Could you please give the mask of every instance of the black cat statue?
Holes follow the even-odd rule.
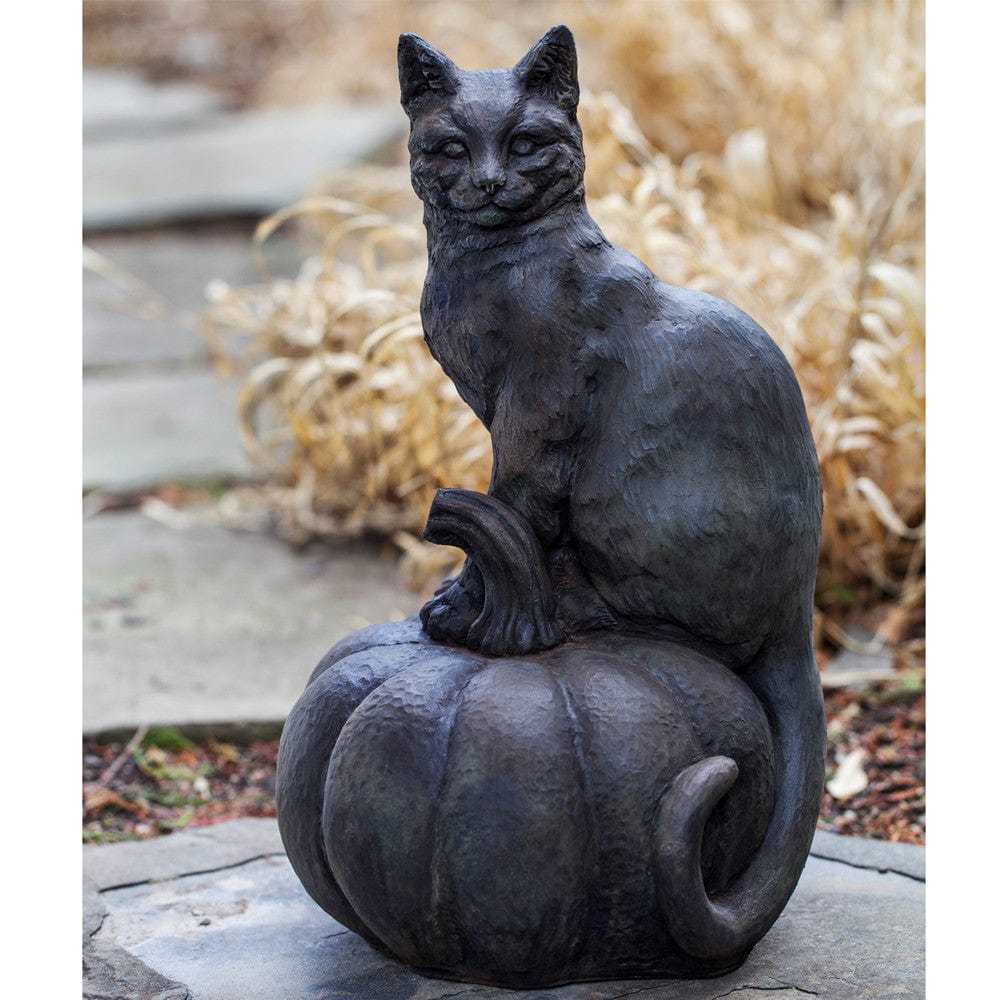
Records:
[[[812,608],[822,504],[816,454],[798,383],[786,359],[761,327],[736,307],[709,295],[665,285],[632,255],[611,245],[586,211],[575,46],[569,29],[551,29],[513,69],[467,72],[413,34],[398,41],[402,104],[409,119],[412,184],[423,203],[430,260],[421,307],[428,348],[492,436],[494,465],[488,494],[441,489],[429,514],[425,538],[464,549],[467,563],[411,621],[369,627],[342,640],[320,663],[287,721],[278,758],[279,827],[292,865],[311,896],[342,924],[428,975],[510,987],[540,987],[578,980],[719,976],[737,967],[779,916],[799,878],[813,836],[823,787],[826,722],[812,644]]]

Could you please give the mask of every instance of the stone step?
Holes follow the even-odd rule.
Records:
[[[206,525],[177,530],[136,511],[101,513],[83,522],[84,606],[84,729],[87,733],[134,728],[141,724],[196,724],[282,721],[304,688],[309,673],[329,647],[347,633],[368,623],[404,618],[419,608],[420,598],[400,585],[394,560],[366,547],[333,548],[317,545],[300,554],[273,537]]]
[[[924,882],[884,866],[922,867],[923,848],[899,846],[865,842],[866,859],[835,860],[848,838],[818,833],[812,855],[787,909],[738,971],[715,980],[662,982],[639,980],[577,984],[541,991],[513,991],[425,978],[373,948],[328,916],[310,900],[287,863],[274,820],[246,819],[170,835],[153,841],[84,848],[85,960],[93,970],[84,981],[84,998],[106,997],[112,975],[149,992],[151,982],[166,996],[207,1000],[274,1000],[275,996],[385,1000],[443,1000],[460,995],[489,1000],[616,1000],[638,993],[644,1000],[714,1000],[721,997],[798,999],[812,995],[828,1000],[916,1000],[924,996]]]
[[[85,240],[83,281],[83,362],[85,370],[129,365],[158,366],[209,362],[209,346],[197,331],[198,318],[206,306],[206,285],[216,279],[235,287],[262,282],[251,253],[252,226],[228,226],[209,229],[130,231],[93,234]],[[269,274],[275,277],[294,277],[307,251],[303,245],[278,233],[265,243],[265,258]]]
[[[85,229],[142,226],[196,218],[268,214],[301,198],[324,172],[375,156],[405,134],[405,116],[396,105],[375,104],[325,106],[283,110],[262,110],[216,116],[200,121],[197,128],[149,135],[130,135],[83,143],[83,223]]]
[[[146,136],[166,131],[188,128],[211,120],[213,115],[225,110],[228,102],[219,92],[188,82],[179,82],[152,84],[136,73],[118,69],[88,68],[84,69],[82,76],[83,139],[86,143],[124,136]]]
[[[220,380],[212,371],[181,371],[90,376],[83,383],[83,486],[86,491],[97,489],[116,492],[148,489],[164,482],[212,482],[251,478],[256,474],[239,441],[236,402],[238,387],[235,382]]]

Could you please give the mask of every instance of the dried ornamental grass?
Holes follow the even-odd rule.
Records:
[[[614,53],[608,65],[633,80],[636,115],[612,94],[584,95],[582,110],[590,210],[611,240],[633,251],[669,283],[703,289],[735,302],[767,327],[789,357],[802,385],[819,454],[826,500],[818,600],[827,634],[849,643],[837,621],[844,600],[895,602],[881,637],[895,642],[913,632],[923,606],[924,429],[922,9],[901,4],[852,5],[836,19],[825,4],[671,4],[661,10],[671,25],[661,32],[636,33],[655,5],[622,2],[601,43]],[[204,325],[221,358],[249,365],[239,405],[246,447],[276,476],[269,496],[280,530],[291,536],[348,536],[370,531],[391,536],[405,553],[404,564],[415,584],[435,580],[461,556],[418,541],[431,498],[442,485],[486,489],[491,463],[489,437],[431,358],[422,341],[418,305],[425,264],[425,237],[405,168],[369,167],[330,178],[327,191],[265,221],[257,233],[258,251],[274,228],[297,221],[322,237],[322,252],[306,260],[296,278],[236,290],[214,283]],[[654,108],[655,81],[667,78],[670,100]],[[583,37],[598,23],[583,17]]]

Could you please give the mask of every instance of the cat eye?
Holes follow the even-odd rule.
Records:
[[[452,140],[447,142],[439,148],[438,152],[450,158],[458,158],[464,156],[466,151],[464,144],[456,140]]]
[[[517,155],[527,155],[534,151],[536,145],[531,140],[521,137],[512,142],[510,148],[513,153]]]

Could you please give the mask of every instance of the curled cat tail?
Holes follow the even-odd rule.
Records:
[[[550,648],[562,640],[555,623],[553,594],[543,555],[535,533],[525,518],[512,507],[490,496],[464,489],[439,489],[431,506],[423,537],[428,541],[460,547],[479,571],[483,581],[484,597],[482,610],[470,628],[466,642],[469,648],[493,655],[523,654]]]
[[[659,905],[672,937],[682,949],[695,958],[719,961],[741,957],[770,929],[789,899],[807,859],[818,815],[824,780],[825,726],[821,686],[810,642],[804,642],[798,655],[763,649],[744,677],[759,698],[771,722],[779,770],[774,807],[763,842],[745,870],[727,889],[709,899],[701,870],[702,836],[712,810],[738,778],[737,764],[729,757],[713,756],[694,763],[681,772],[660,802],[654,828],[655,873]]]

